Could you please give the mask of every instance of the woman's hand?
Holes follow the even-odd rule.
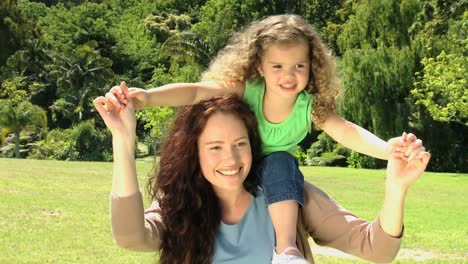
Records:
[[[115,97],[109,91],[105,97],[102,96],[95,99],[93,103],[95,107],[104,121],[106,125],[114,136],[118,134],[119,135],[129,136],[135,138],[136,122],[135,111],[131,103],[124,107],[120,106],[116,101],[115,103]]]
[[[115,86],[110,89],[108,98],[119,108],[124,108],[127,104],[132,103],[134,109],[140,110],[146,107],[148,99],[148,94],[145,89],[137,88],[127,88],[125,81],[122,81],[119,86]]]
[[[430,159],[430,153],[426,152],[421,140],[416,138],[413,134],[407,135],[404,133],[399,143],[396,143],[389,158],[387,168],[387,184],[389,184],[407,189],[412,184],[420,177],[425,170]]]

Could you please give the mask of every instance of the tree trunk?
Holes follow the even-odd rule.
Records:
[[[19,149],[20,143],[20,131],[16,131],[14,134],[15,136],[15,152],[16,158],[20,158],[20,153]]]

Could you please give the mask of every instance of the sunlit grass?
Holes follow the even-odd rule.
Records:
[[[32,160],[0,159],[0,263],[155,263],[155,253],[140,253],[125,251],[115,246],[112,240],[109,221],[109,193],[111,182],[112,163],[44,161]],[[461,259],[449,261],[450,256],[466,257],[468,248],[468,235],[466,194],[468,190],[468,178],[466,174],[426,173],[409,191],[405,213],[405,236],[402,249],[418,249],[431,252],[442,257],[416,263],[459,263]],[[362,170],[338,168],[302,167],[307,180],[323,189],[348,209],[367,219],[373,220],[378,213],[382,201],[385,170]],[[151,160],[137,162],[137,168],[139,173],[140,187],[144,188],[145,181],[152,166]],[[316,256],[317,263],[362,263],[357,261],[324,256]],[[413,261],[401,260],[396,263],[410,263]]]

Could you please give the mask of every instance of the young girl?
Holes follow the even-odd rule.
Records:
[[[122,109],[130,99],[136,109],[153,106],[177,106],[191,104],[219,95],[235,93],[248,103],[258,120],[264,158],[261,173],[263,190],[276,235],[276,246],[271,263],[308,263],[301,255],[296,246],[296,224],[299,205],[304,206],[303,185],[304,178],[295,159],[286,159],[280,152],[294,153],[296,146],[306,135],[313,124],[324,131],[336,141],[352,150],[386,160],[394,144],[385,142],[366,130],[342,118],[335,114],[335,99],[339,91],[339,80],[335,73],[335,61],[330,50],[325,45],[312,26],[297,15],[276,15],[253,23],[244,31],[233,36],[227,45],[212,62],[209,68],[202,76],[204,82],[194,83],[177,83],[147,90],[136,88],[127,88],[123,81],[120,86],[113,87],[106,97]]]

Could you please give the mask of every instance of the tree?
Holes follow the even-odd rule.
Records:
[[[2,51],[0,54],[0,65],[3,65],[8,57],[12,55],[16,50],[21,49],[24,40],[38,36],[35,25],[20,8],[21,4],[14,0],[5,0],[0,2],[0,37],[3,41],[0,41],[0,50]]]
[[[393,137],[408,129],[409,106],[406,99],[412,86],[413,80],[414,56],[409,48],[400,49],[395,47],[381,47],[376,49],[355,49],[346,51],[341,62],[342,68],[344,87],[344,97],[340,109],[342,114],[347,118],[368,129],[377,135],[385,139]]]
[[[54,63],[51,67],[50,77],[57,87],[57,98],[50,108],[54,114],[52,118],[56,119],[60,116],[70,121],[70,124],[75,124],[92,117],[91,111],[92,107],[90,102],[92,98],[105,93],[108,80],[112,79],[114,75],[111,69],[112,62],[107,58],[100,56],[99,52],[87,45],[79,46],[71,59],[64,56],[58,55],[54,58]]]
[[[414,24],[410,27],[409,32],[412,37],[411,47],[415,52],[416,63],[415,72],[415,80],[409,104],[414,115],[410,121],[412,126],[425,140],[426,149],[431,151],[433,157],[428,169],[435,171],[441,171],[466,172],[468,168],[465,163],[468,158],[468,128],[466,114],[466,80],[468,49],[468,23],[468,1],[448,0],[444,1],[436,0],[430,0],[421,2],[421,10],[417,15]],[[444,138],[443,142],[440,138]]]
[[[443,52],[435,58],[424,58],[422,61],[424,75],[420,77],[418,82],[415,82],[415,87],[411,92],[416,99],[416,103],[425,106],[434,120],[444,122],[454,121],[463,123],[468,126],[468,89],[467,85],[468,73],[468,58],[464,56],[458,56],[455,54],[446,54]]]
[[[41,129],[46,128],[47,124],[46,112],[42,108],[38,106],[34,105],[27,101],[22,102],[16,105],[7,100],[0,100],[0,127],[6,128],[10,133],[14,133],[15,137],[15,154],[16,158],[20,158],[20,135],[22,131],[27,130],[32,130],[37,129],[38,126]]]
[[[384,0],[380,1],[365,0],[354,3],[353,8],[354,14],[349,18],[343,26],[342,32],[338,38],[338,43],[341,53],[351,49],[361,49],[383,47],[403,47],[410,44],[410,38],[408,30],[415,20],[416,15],[419,11],[419,4],[418,0],[408,0],[404,1],[398,0]]]
[[[418,10],[416,0],[401,1],[393,0],[376,1],[367,0],[356,3],[353,7],[355,13],[343,26],[343,31],[338,40],[338,44],[343,56],[341,65],[345,90],[343,106],[341,108],[345,116],[365,127],[380,137],[389,138],[399,134],[408,127],[409,110],[406,100],[412,87],[414,67],[414,55],[412,50],[408,48],[409,40],[408,30]]]
[[[160,107],[156,108],[146,109],[138,112],[137,115],[138,120],[144,123],[144,128],[148,131],[145,136],[144,141],[147,146],[149,150],[155,150],[159,145],[162,141],[161,138],[168,130],[172,122],[172,118],[174,113],[174,109],[170,107]]]
[[[187,31],[185,31],[174,35],[168,38],[161,47],[161,51],[166,52],[170,54],[172,58],[180,59],[187,62],[193,62],[202,67],[202,68],[206,68],[210,61],[213,54],[211,49],[207,45],[199,34]]]

